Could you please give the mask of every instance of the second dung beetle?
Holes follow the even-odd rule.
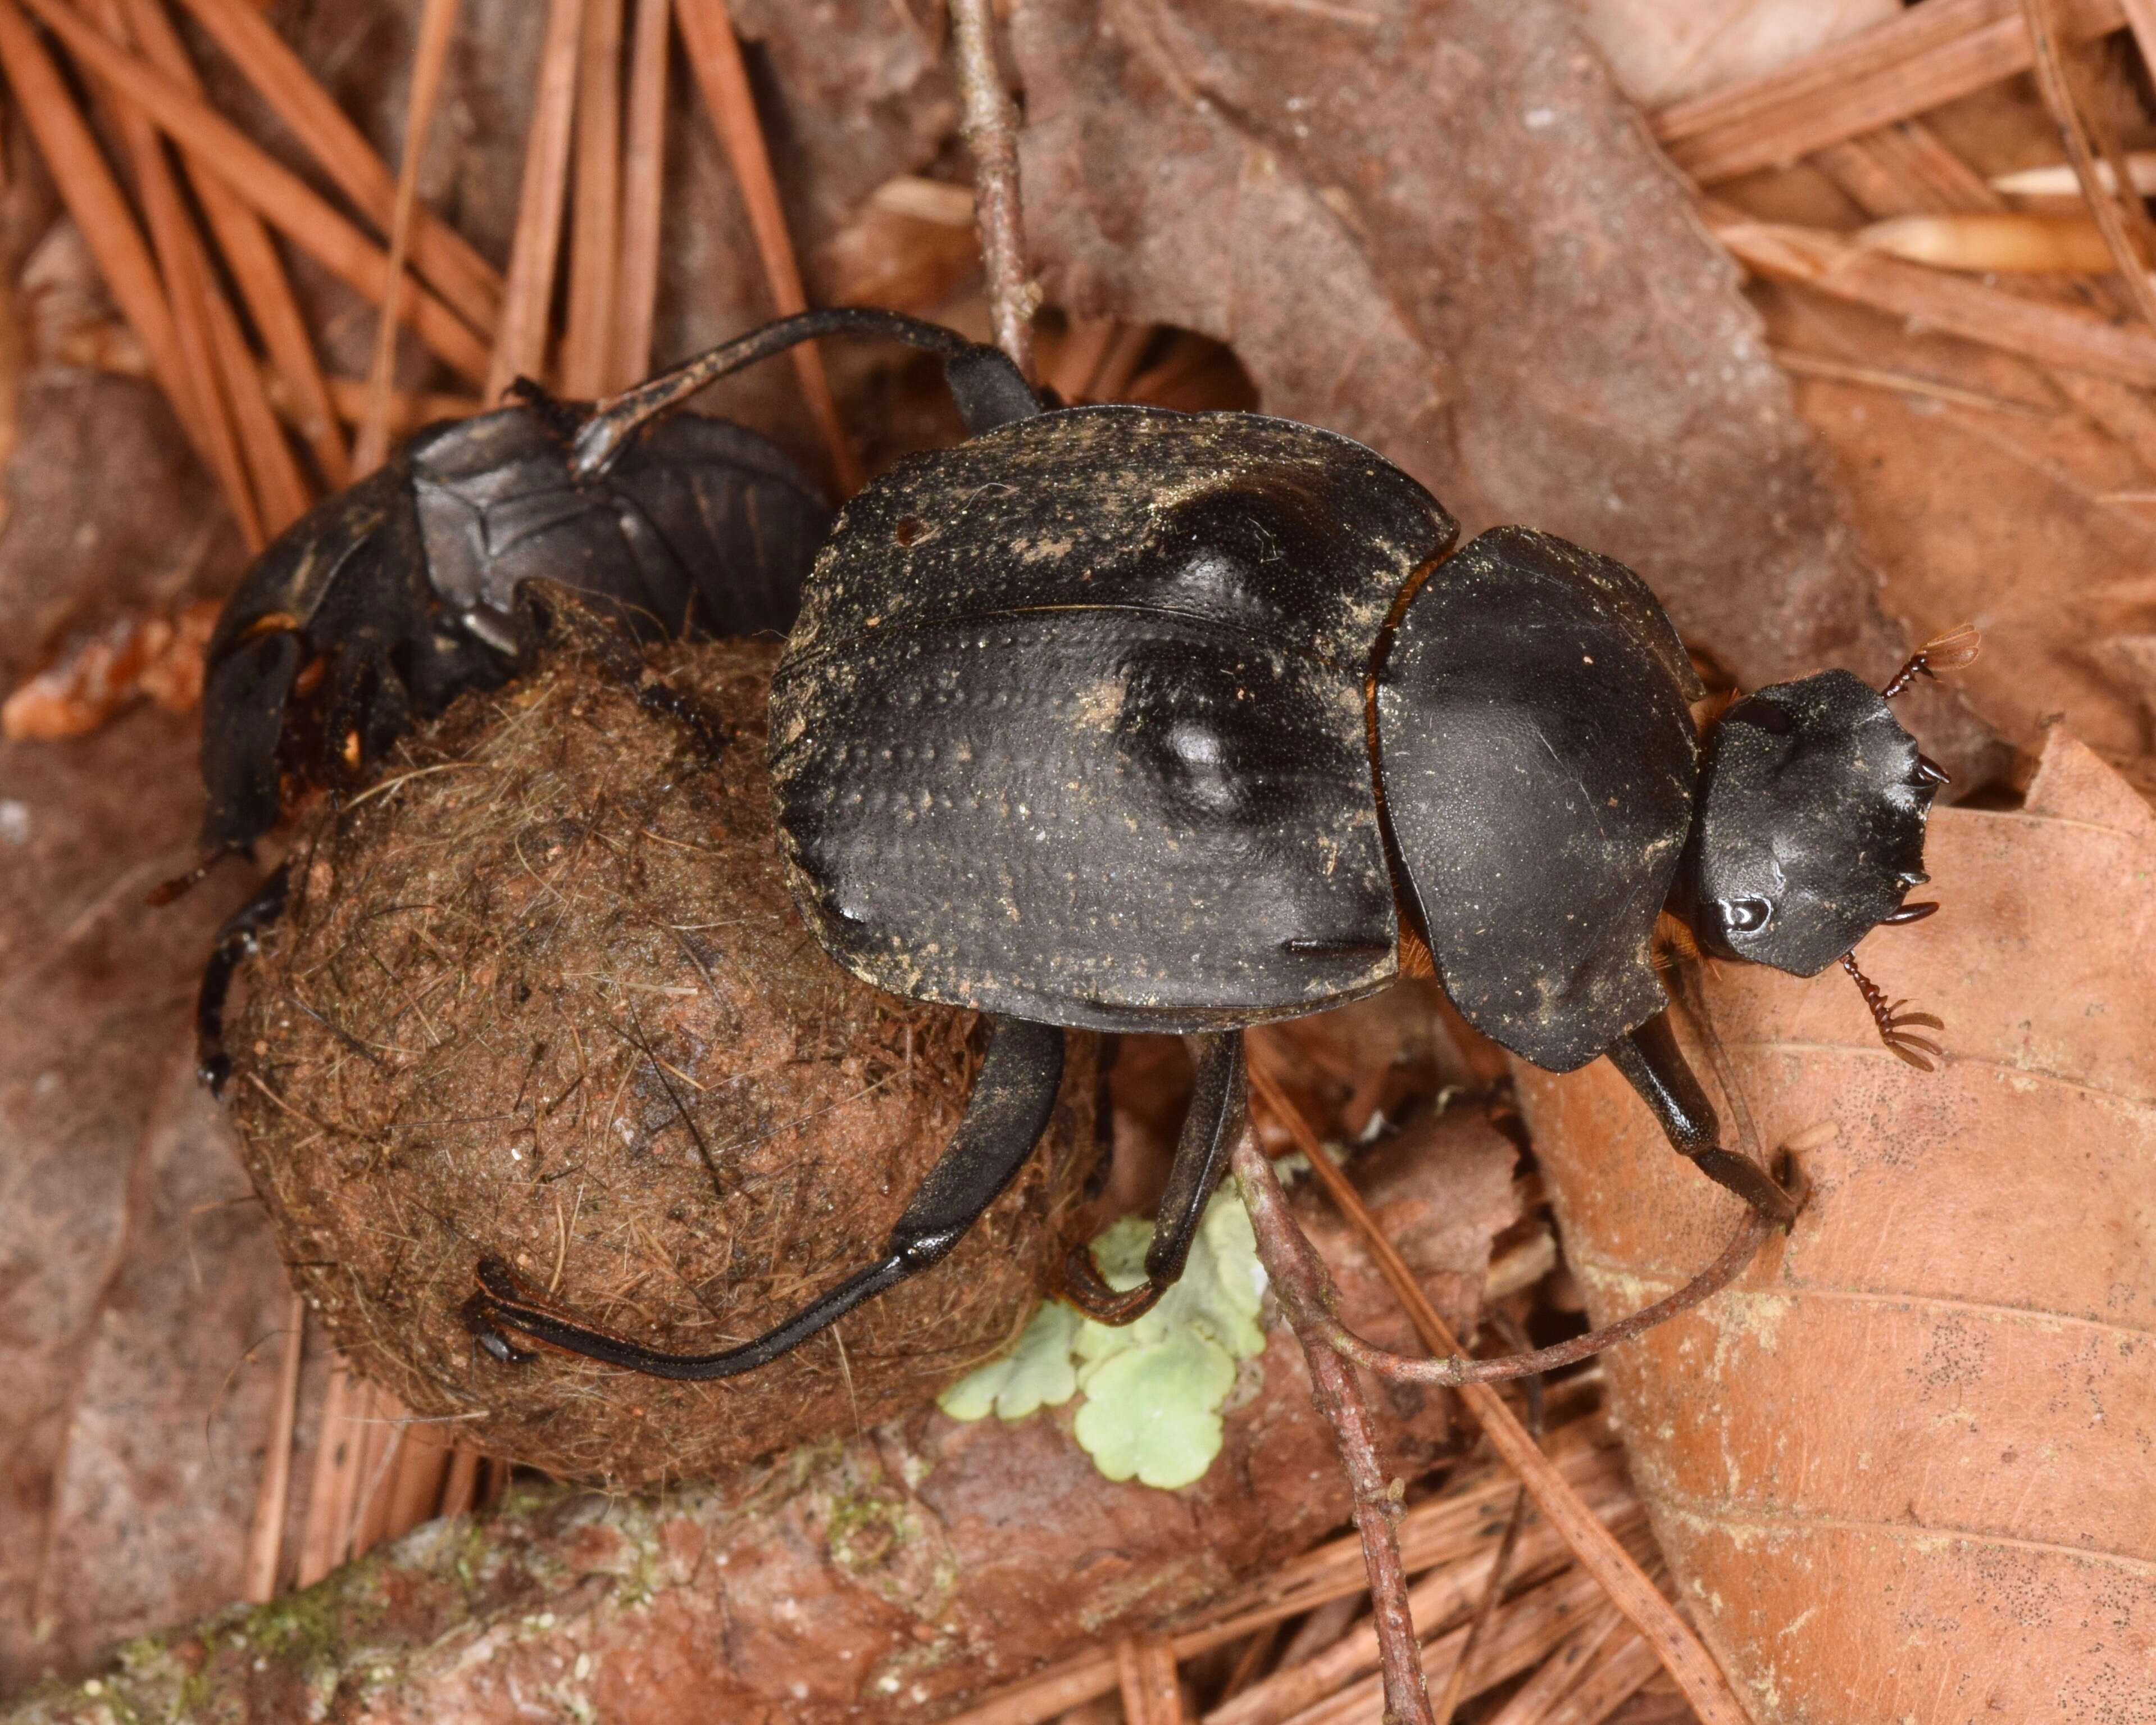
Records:
[[[209,798],[201,840],[212,855],[248,845],[277,822],[285,772],[316,782],[358,774],[418,718],[441,711],[457,693],[501,683],[528,645],[515,603],[519,586],[536,576],[572,588],[649,634],[783,633],[794,619],[803,575],[831,519],[818,489],[777,446],[733,424],[688,413],[649,427],[604,474],[574,475],[567,457],[585,411],[523,383],[518,405],[421,430],[373,475],[317,505],[258,557],[221,614],[206,653],[202,768]]]
[[[1795,1206],[1766,1171],[1722,1145],[1716,1115],[1673,1035],[1651,947],[1659,917],[1679,916],[1708,953],[1809,976],[1839,962],[1858,975],[1887,1044],[1918,1065],[1935,1049],[1856,969],[1852,948],[1873,927],[1916,920],[1927,816],[1943,778],[1887,702],[1913,678],[1974,657],[1973,630],[1932,643],[1882,691],[1838,669],[1756,691],[1701,727],[1702,686],[1669,617],[1640,576],[1610,558],[1522,526],[1493,528],[1459,549],[1455,518],[1399,467],[1347,437],[1265,415],[1106,406],[1045,410],[1003,356],[930,324],[829,311],[784,320],[602,406],[578,435],[578,475],[609,472],[644,424],[713,378],[796,341],[852,329],[894,336],[943,356],[971,435],[956,448],[910,456],[848,503],[818,558],[771,694],[770,764],[779,839],[796,903],[829,954],[856,977],[898,994],[980,1010],[993,1034],[965,1120],[891,1233],[886,1253],[758,1339],[710,1355],[670,1355],[580,1321],[485,1260],[469,1319],[497,1358],[523,1358],[517,1336],[666,1378],[717,1378],[754,1368],[944,1255],[1031,1152],[1059,1086],[1065,1029],[1185,1032],[1199,1040],[1199,1075],[1140,1288],[1116,1295],[1075,1250],[1066,1279],[1078,1303],[1110,1322],[1134,1318],[1178,1277],[1241,1111],[1240,1029],[1368,996],[1408,970],[1430,970],[1470,1024],[1532,1064],[1559,1072],[1608,1056],[1700,1171],[1779,1221]]]
[[[280,820],[290,785],[358,784],[398,737],[465,691],[500,685],[529,655],[531,632],[518,598],[526,581],[543,578],[578,593],[639,638],[783,634],[794,621],[803,578],[832,516],[816,485],[773,444],[730,422],[685,413],[644,429],[603,475],[572,472],[568,452],[588,410],[520,382],[518,403],[469,419],[431,424],[406,441],[376,473],[318,504],[257,557],[222,612],[206,652],[201,765],[208,798],[200,839],[208,860],[158,894],[170,898],[229,851],[247,850]],[[220,932],[198,999],[201,1073],[214,1091],[230,1069],[221,1046],[224,999],[234,969],[282,912],[285,876],[280,868]]]

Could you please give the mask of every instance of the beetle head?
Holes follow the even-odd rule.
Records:
[[[1928,879],[1921,866],[1927,819],[1943,773],[1920,754],[1915,740],[1894,717],[1882,696],[1846,671],[1834,670],[1763,689],[1731,706],[1707,741],[1707,766],[1680,880],[1696,935],[1709,952],[1809,977],[1837,961],[1879,922],[1911,919],[1929,907],[1901,906],[1907,889]]]

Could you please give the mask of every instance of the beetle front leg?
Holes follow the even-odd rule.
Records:
[[[261,935],[283,916],[288,892],[290,864],[281,864],[220,928],[199,983],[196,1011],[198,1075],[214,1097],[221,1095],[233,1067],[223,1045],[224,1013],[232,979],[239,964],[258,949]]]
[[[988,1049],[957,1132],[892,1229],[881,1260],[848,1277],[777,1327],[744,1345],[712,1354],[685,1355],[659,1351],[581,1321],[521,1288],[506,1264],[489,1258],[477,1266],[480,1290],[465,1307],[465,1319],[481,1348],[506,1364],[531,1358],[510,1338],[514,1335],[656,1378],[701,1381],[734,1376],[767,1363],[827,1327],[855,1307],[942,1260],[1008,1186],[1047,1126],[1060,1084],[1065,1050],[1061,1029],[1016,1019],[995,1019]]]
[[[1674,1147],[1693,1161],[1702,1173],[1774,1220],[1786,1224],[1795,1219],[1798,1202],[1766,1172],[1743,1157],[1719,1147],[1719,1124],[1713,1108],[1678,1046],[1665,1009],[1604,1051],[1651,1110]]]
[[[1181,1276],[1207,1203],[1227,1167],[1233,1137],[1242,1120],[1245,1101],[1242,1032],[1201,1035],[1194,1089],[1163,1194],[1156,1211],[1155,1236],[1145,1260],[1147,1281],[1120,1293],[1101,1279],[1086,1245],[1074,1246],[1065,1265],[1063,1296],[1087,1317],[1111,1326],[1127,1324],[1144,1315]]]

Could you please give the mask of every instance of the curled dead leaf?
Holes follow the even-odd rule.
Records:
[[[0,706],[0,735],[10,740],[57,741],[90,734],[139,698],[148,696],[171,713],[190,711],[201,698],[203,655],[219,607],[213,602],[198,602],[171,616],[133,616],[119,619],[20,684]]]
[[[1926,857],[1945,913],[1866,942],[1865,965],[1945,1020],[1940,1071],[1914,1071],[1880,1045],[1865,1003],[1835,970],[1802,983],[1774,973],[1719,972],[1709,986],[1727,1064],[1763,1145],[1802,1142],[1815,1195],[1785,1246],[1771,1247],[1741,1286],[1609,1358],[1614,1397],[1638,1481],[1700,1625],[1763,1725],[2146,1717],[2156,1664],[2156,1522],[2148,1512],[2156,1403],[2156,813],[2087,747],[2055,729],[2022,812],[1938,811]],[[1674,1157],[1620,1080],[1599,1063],[1563,1078],[1521,1071],[1523,1102],[1597,1322],[1667,1290],[1723,1235],[1732,1203]]]

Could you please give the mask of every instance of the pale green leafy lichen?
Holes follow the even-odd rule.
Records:
[[[1081,1320],[1075,1310],[1055,1301],[1042,1302],[1009,1353],[980,1368],[947,1389],[939,1399],[938,1406],[952,1418],[971,1422],[993,1412],[1009,1423],[1024,1419],[1044,1406],[1058,1406],[1069,1400],[1077,1389],[1076,1370],[1070,1354]]]
[[[1265,1337],[1258,1318],[1265,1281],[1247,1215],[1231,1192],[1223,1191],[1208,1206],[1183,1276],[1150,1312],[1130,1326],[1113,1327],[1095,1323],[1056,1301],[1042,1305],[1009,1354],[980,1368],[946,1391],[938,1404],[952,1418],[976,1420],[992,1412],[1014,1421],[1085,1394],[1074,1418],[1074,1435],[1105,1476],[1172,1490],[1200,1478],[1222,1445],[1224,1405],[1235,1385],[1237,1362],[1262,1352]],[[1144,1281],[1143,1260],[1154,1231],[1149,1223],[1132,1217],[1116,1223],[1091,1245],[1096,1264],[1109,1285],[1122,1291]]]
[[[1073,1433],[1104,1476],[1117,1481],[1134,1478],[1161,1490],[1178,1488],[1201,1477],[1222,1445],[1224,1425],[1219,1410],[1235,1384],[1235,1363],[1224,1349],[1195,1329],[1184,1329],[1150,1344],[1120,1350],[1089,1368],[1082,1378],[1087,1397],[1074,1418]]]

